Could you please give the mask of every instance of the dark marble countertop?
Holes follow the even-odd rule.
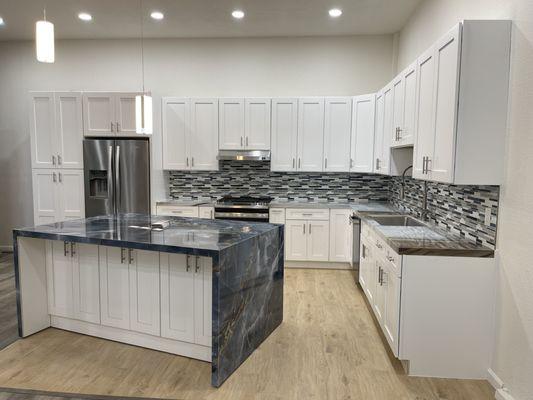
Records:
[[[203,198],[196,199],[184,198],[179,199],[165,200],[155,202],[157,206],[184,206],[182,207],[191,206],[214,206],[216,201],[210,198],[201,199]]]
[[[398,254],[403,255],[427,255],[469,257],[494,257],[494,250],[484,246],[476,244],[463,238],[453,235],[447,231],[436,226],[428,223],[423,226],[384,226],[380,224],[372,218],[372,214],[379,214],[372,210],[371,212],[359,212],[358,214],[364,224],[368,225],[382,239]],[[403,215],[406,213],[398,212]]]
[[[188,252],[199,255],[211,255],[267,232],[280,228],[280,226],[266,223],[231,221],[134,214],[124,214],[116,216],[102,216],[68,221],[14,230],[14,236],[22,236],[115,246],[120,246],[141,249],[168,252]],[[155,229],[151,226],[155,223],[160,223],[168,220],[169,226],[164,229]]]

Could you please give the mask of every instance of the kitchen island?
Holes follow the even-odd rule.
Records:
[[[14,230],[14,243],[19,335],[24,338],[50,326],[212,362],[211,384],[216,387],[220,386],[281,322],[283,317],[284,239],[282,226],[269,224],[128,214],[74,220],[29,228]]]

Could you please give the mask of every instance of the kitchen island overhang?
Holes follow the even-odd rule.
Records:
[[[25,337],[52,326],[54,319],[49,310],[47,288],[47,264],[51,262],[47,254],[51,241],[63,242],[65,254],[71,249],[72,254],[77,253],[76,246],[97,245],[100,254],[104,248],[120,248],[120,258],[125,248],[126,257],[131,260],[131,251],[159,252],[160,257],[173,255],[187,255],[186,267],[189,272],[189,257],[196,257],[196,271],[198,271],[198,258],[203,257],[212,261],[211,312],[211,342],[212,386],[219,387],[238,367],[281,323],[283,318],[284,246],[284,235],[282,226],[263,223],[210,220],[203,219],[126,214],[117,216],[103,216],[13,230],[19,335]],[[164,226],[169,225],[163,229],[153,229],[159,225]]]

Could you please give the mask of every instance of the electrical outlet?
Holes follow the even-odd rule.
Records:
[[[485,218],[484,222],[486,226],[490,226],[491,222],[491,209],[490,207],[486,207],[485,210]]]

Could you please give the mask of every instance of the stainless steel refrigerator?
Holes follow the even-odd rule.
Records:
[[[139,213],[150,214],[150,149],[148,139],[85,139],[83,142],[84,162],[85,198],[85,217],[126,213]]]

